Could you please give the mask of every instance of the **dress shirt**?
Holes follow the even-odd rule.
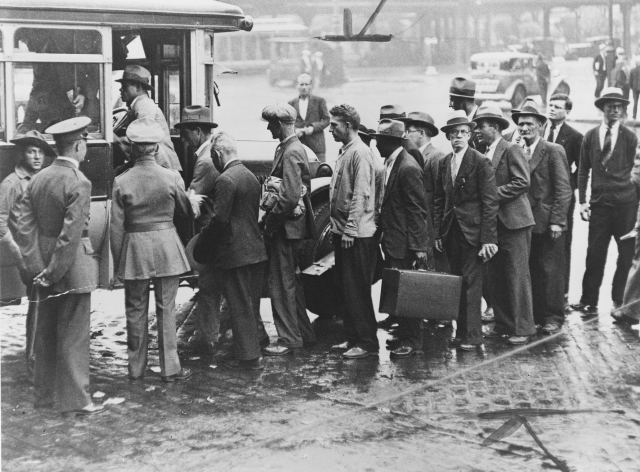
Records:
[[[398,156],[403,149],[403,147],[399,147],[386,159],[385,166],[385,186],[387,183],[394,164]]]
[[[502,138],[502,137],[499,136],[488,148],[486,154],[486,155],[490,160],[492,159],[498,144]]]
[[[454,152],[452,162],[451,160],[452,170],[451,168],[452,176],[452,180],[455,182],[460,165],[463,158],[468,148],[468,145],[465,145],[465,146],[462,150],[458,152]]]
[[[59,159],[71,162],[72,163],[73,163],[77,170],[79,167],[79,162],[76,160],[75,159],[61,156],[59,156],[55,159]]]
[[[300,117],[304,120],[306,119],[309,101],[308,97],[305,98],[299,97],[299,109]]]
[[[564,123],[564,121],[557,124],[556,125],[554,132],[554,140],[549,142],[556,142],[560,130]],[[548,125],[545,127],[544,140],[549,141],[550,132],[551,128],[554,124],[550,121]]]
[[[610,154],[615,148],[618,135],[620,123],[621,122],[617,121],[611,127],[611,143]],[[602,149],[604,145],[604,142],[607,129],[607,125],[603,122],[599,129],[599,135],[600,149]]]
[[[523,141],[525,141],[525,145],[524,147],[525,151],[525,155],[526,155],[528,160],[530,160],[532,156],[533,156],[538,143],[540,141],[540,137],[538,136],[531,146],[526,146],[526,142],[523,138]],[[529,151],[528,156],[527,153],[527,148]]]

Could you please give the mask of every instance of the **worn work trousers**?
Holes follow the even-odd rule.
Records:
[[[629,272],[626,285],[624,296],[622,313],[637,320],[640,320],[640,235],[637,235],[635,242],[635,254],[632,266]]]
[[[271,238],[266,239],[270,260],[268,283],[274,321],[281,344],[293,348],[302,347],[304,342],[315,342],[315,336],[308,316],[306,312],[306,306],[302,281],[298,263],[298,253],[303,240],[291,240],[284,237],[282,229]]]
[[[618,245],[618,254],[617,265],[612,284],[612,299],[614,303],[622,304],[627,277],[633,260],[634,248],[634,239],[620,241],[620,237],[628,233],[634,228],[636,220],[637,206],[619,207],[600,205],[591,207],[591,214],[589,224],[588,244],[585,273],[583,278],[581,303],[588,305],[597,306],[607,257],[609,244],[612,236]]]
[[[177,343],[175,313],[175,300],[179,283],[179,276],[172,276],[149,279],[124,281],[127,325],[129,370],[129,377],[139,377],[143,375],[147,365],[148,347],[148,312],[150,285],[153,280],[156,307],[156,313],[158,336],[158,344],[161,376],[170,376],[178,373],[181,369],[177,351]]]
[[[565,295],[569,293],[570,283],[571,261],[571,248],[573,236],[574,218],[576,199],[575,191],[573,190],[567,217],[567,230],[565,233],[565,289],[564,291]]]
[[[451,274],[463,277],[462,294],[457,325],[456,337],[466,344],[483,344],[481,313],[482,285],[482,260],[478,255],[481,248],[470,244],[463,233],[455,216],[446,239],[445,246],[449,259]]]
[[[212,266],[205,266],[205,269],[198,274],[198,286],[199,288],[196,307],[194,309],[199,337],[203,341],[211,343],[217,342],[220,333],[221,315],[222,289],[222,283],[219,276]]]
[[[505,334],[520,336],[528,336],[537,333],[533,318],[533,304],[531,286],[531,278],[529,268],[529,256],[531,244],[531,227],[516,229],[507,229],[502,222],[498,220],[498,251],[488,263],[490,283],[493,288],[493,305],[495,316],[495,331]]]
[[[396,316],[398,327],[396,334],[397,338],[401,341],[401,345],[412,347],[418,349],[422,349],[423,345],[423,336],[422,319],[410,317]],[[414,258],[397,259],[393,258],[385,252],[385,264],[387,268],[403,270],[413,270]]]
[[[342,248],[342,236],[334,233],[332,237],[335,254],[336,287],[343,311],[345,335],[349,345],[359,347],[368,351],[378,351],[377,326],[371,294],[371,286],[377,258],[377,245],[375,237],[355,238],[353,246],[347,249]]]
[[[564,239],[564,233],[556,239],[552,239],[548,233],[534,234],[531,240],[531,251],[529,261],[532,287],[534,320],[536,324],[543,325],[547,323],[551,323],[562,326],[565,320],[564,303],[564,266],[565,262],[564,255],[565,244]]]
[[[235,358],[241,360],[250,360],[257,359],[261,354],[259,342],[266,334],[260,315],[260,303],[262,283],[265,263],[258,263],[220,271],[220,278],[224,295],[229,306],[232,327]]]
[[[46,404],[57,400],[60,411],[68,412],[84,408],[92,402],[89,392],[90,342],[90,321],[91,293],[68,294],[46,299],[47,295],[56,295],[46,291],[42,291],[38,316],[35,346],[36,355],[34,381],[36,404]]]

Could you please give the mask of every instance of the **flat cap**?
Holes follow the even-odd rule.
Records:
[[[279,121],[283,123],[295,123],[297,117],[297,113],[295,109],[290,105],[286,103],[276,103],[278,104],[268,106],[263,109],[262,114],[262,120],[267,121]]]
[[[134,121],[128,126],[126,134],[127,137],[131,142],[141,144],[155,144],[161,142],[164,138],[164,132],[160,125],[156,121],[146,117],[144,117]]]
[[[45,131],[45,133],[53,135],[54,140],[59,143],[76,141],[80,139],[88,139],[88,130],[87,128],[91,121],[89,117],[80,116],[64,120],[49,127]]]

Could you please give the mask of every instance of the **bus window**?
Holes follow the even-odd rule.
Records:
[[[179,130],[175,128],[175,124],[180,122],[181,107],[180,106],[180,83],[179,68],[172,68],[167,70],[169,89],[169,117],[168,124],[171,131],[171,135],[179,136]]]
[[[5,96],[4,89],[5,91],[4,80],[4,64],[0,62],[0,91],[2,91],[0,94],[0,142],[6,141],[5,122]],[[2,38],[0,33],[0,43],[1,45]],[[2,52],[1,48],[0,52]]]
[[[31,130],[42,132],[53,123],[76,116],[88,116],[93,120],[88,130],[93,133],[101,132],[100,125],[100,64],[78,63],[19,62],[14,64],[13,73],[13,82],[15,98],[15,114],[13,118],[19,135]]]
[[[205,58],[208,60],[213,60],[214,42],[213,44],[214,38],[213,34],[205,33],[204,38],[204,44]]]
[[[14,36],[14,52],[19,53],[54,54],[102,54],[102,38],[98,31],[90,30],[56,29],[38,28],[18,28]]]

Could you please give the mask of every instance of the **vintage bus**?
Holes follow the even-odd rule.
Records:
[[[119,165],[113,151],[114,111],[122,108],[114,81],[120,77],[126,65],[138,64],[151,71],[155,92],[151,95],[167,118],[175,148],[181,160],[185,185],[189,186],[194,166],[193,153],[180,140],[174,125],[180,118],[180,110],[189,104],[205,104],[215,112],[216,98],[214,47],[220,34],[251,30],[253,22],[239,7],[213,0],[183,0],[179,2],[151,2],[143,0],[35,0],[25,3],[18,0],[0,0],[0,180],[12,172],[19,156],[11,140],[30,130],[44,131],[51,123],[75,116],[91,117],[89,151],[80,168],[92,182],[90,236],[99,264],[100,288],[112,288],[113,264],[109,247],[109,211],[114,166]],[[332,170],[328,165],[315,161],[312,166],[312,199],[319,237],[307,242],[301,252],[301,265],[306,267],[331,252],[328,230],[328,189]],[[332,291],[326,275],[323,282],[311,277],[306,287],[309,309],[315,313],[328,315]],[[241,154],[247,165],[261,180],[270,172],[274,146],[255,146]],[[0,277],[0,299],[5,300],[23,296],[24,292],[14,267],[3,265]]]

